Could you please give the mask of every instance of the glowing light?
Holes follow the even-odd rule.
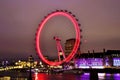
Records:
[[[113,58],[113,66],[120,66],[120,58]]]
[[[103,62],[103,59],[101,58],[80,58],[82,59],[77,59],[75,62],[75,66],[78,68],[92,68],[103,69],[104,68],[102,60]]]
[[[79,66],[79,68],[91,68],[88,66]]]
[[[101,69],[105,68],[103,67],[105,66],[92,66],[92,68]]]
[[[116,74],[113,75],[115,76],[119,76],[120,78],[120,73],[116,73]]]
[[[98,76],[105,76],[105,73],[98,73]]]
[[[84,75],[90,75],[90,73],[84,73]]]
[[[56,66],[54,65],[59,65],[65,62],[68,62],[72,59],[76,52],[79,46],[80,42],[80,29],[78,24],[75,18],[75,17],[72,16],[71,13],[60,11],[56,11],[58,12],[53,12],[47,16],[46,17],[39,26],[38,30],[36,34],[36,49],[39,56],[44,62],[50,65]],[[49,19],[55,16],[57,16],[60,15],[67,17],[69,19],[70,19],[74,26],[76,34],[76,39],[73,50],[72,51],[70,54],[71,55],[67,55],[69,56],[67,57],[61,61],[57,62],[48,61],[45,57],[44,59],[44,55],[43,57],[42,53],[40,49],[40,45],[39,47],[40,43],[40,38],[41,32],[44,26]]]
[[[35,73],[35,80],[38,80],[38,73]]]
[[[98,73],[98,76],[100,80],[104,80],[105,79],[105,75],[107,74],[103,73]]]

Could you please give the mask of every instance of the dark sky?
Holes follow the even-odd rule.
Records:
[[[0,0],[0,59],[5,59],[22,58],[27,57],[31,54],[36,57],[35,47],[34,45],[35,41],[34,40],[36,31],[41,20],[49,13],[57,9],[66,9],[71,12],[74,13],[79,20],[79,23],[81,23],[81,27],[83,32],[81,33],[83,37],[81,41],[82,41],[81,50],[83,52],[87,52],[88,50],[92,51],[93,49],[96,51],[102,51],[103,48],[110,49],[119,49],[120,51],[120,0]],[[42,50],[45,55],[51,55],[56,56],[57,54],[55,48],[56,50],[55,42],[52,37],[55,35],[59,36],[62,40],[62,44],[64,47],[65,40],[71,38],[75,37],[74,30],[72,23],[66,18],[61,16],[57,16],[48,21],[43,30],[42,34],[42,38],[41,40],[42,42],[41,47],[42,45]]]

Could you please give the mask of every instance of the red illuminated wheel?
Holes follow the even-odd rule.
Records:
[[[51,13],[43,19],[38,28],[36,35],[36,42],[35,40],[36,46],[36,50],[39,56],[43,61],[49,65],[50,65],[54,66],[59,65],[65,62],[69,62],[73,57],[77,51],[80,43],[80,26],[79,28],[80,24],[79,25],[77,21],[79,20],[74,17],[76,16],[71,14],[73,13],[66,11],[68,10],[57,10]],[[41,32],[44,26],[49,19],[56,16],[60,16],[59,15],[66,17],[73,23],[75,31],[75,36],[76,34],[75,39],[76,37],[75,43],[73,49],[69,55],[62,60],[61,60],[57,62],[50,61],[45,58],[42,53],[41,50],[40,46]]]

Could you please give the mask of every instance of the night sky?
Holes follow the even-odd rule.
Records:
[[[81,24],[82,33],[80,34],[84,37],[81,39],[82,43],[81,48],[81,52],[87,52],[88,50],[92,51],[93,49],[97,52],[101,51],[104,49],[102,48],[109,49],[115,49],[120,50],[120,0],[0,0],[0,59],[15,59],[26,58],[30,55],[33,55],[36,59],[37,57],[34,44],[35,42],[35,34],[38,27],[38,25],[44,17],[45,16],[49,13],[56,10],[57,9],[61,9],[71,11],[79,19],[79,23]],[[57,16],[49,20],[44,27],[43,31],[42,32],[42,37],[41,41],[42,51],[45,55],[52,55],[52,57],[56,56],[57,54],[56,45],[54,39],[53,41],[53,36],[58,36],[60,37],[62,41],[61,42],[64,47],[65,40],[70,38],[74,38],[75,36],[74,32],[74,28],[71,22],[65,17],[61,16]]]

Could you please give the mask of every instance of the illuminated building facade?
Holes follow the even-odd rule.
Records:
[[[84,53],[80,55],[75,61],[75,67],[78,68],[104,68],[104,58],[102,57],[104,57],[103,53]]]
[[[108,50],[105,54],[105,58],[106,62],[105,60],[105,64],[106,68],[108,66],[120,67],[120,50]]]
[[[120,67],[120,50],[107,50],[105,53],[105,51],[98,53],[94,53],[94,50],[93,53],[87,52],[89,53],[84,53],[79,56],[80,57],[76,59],[75,62],[75,67],[78,68],[109,68],[116,67]]]
[[[103,68],[116,67],[120,67],[120,50],[107,50],[106,52],[104,48],[103,51],[104,52],[96,52],[93,50],[92,52],[88,51],[88,53],[84,53],[80,54],[80,48],[79,46],[77,53],[76,52],[77,58],[75,56],[75,60],[71,60],[74,61],[74,67],[79,68]],[[75,40],[73,37],[72,39],[70,39],[66,40],[65,47],[65,55],[69,55],[69,54],[72,50],[74,46]]]

